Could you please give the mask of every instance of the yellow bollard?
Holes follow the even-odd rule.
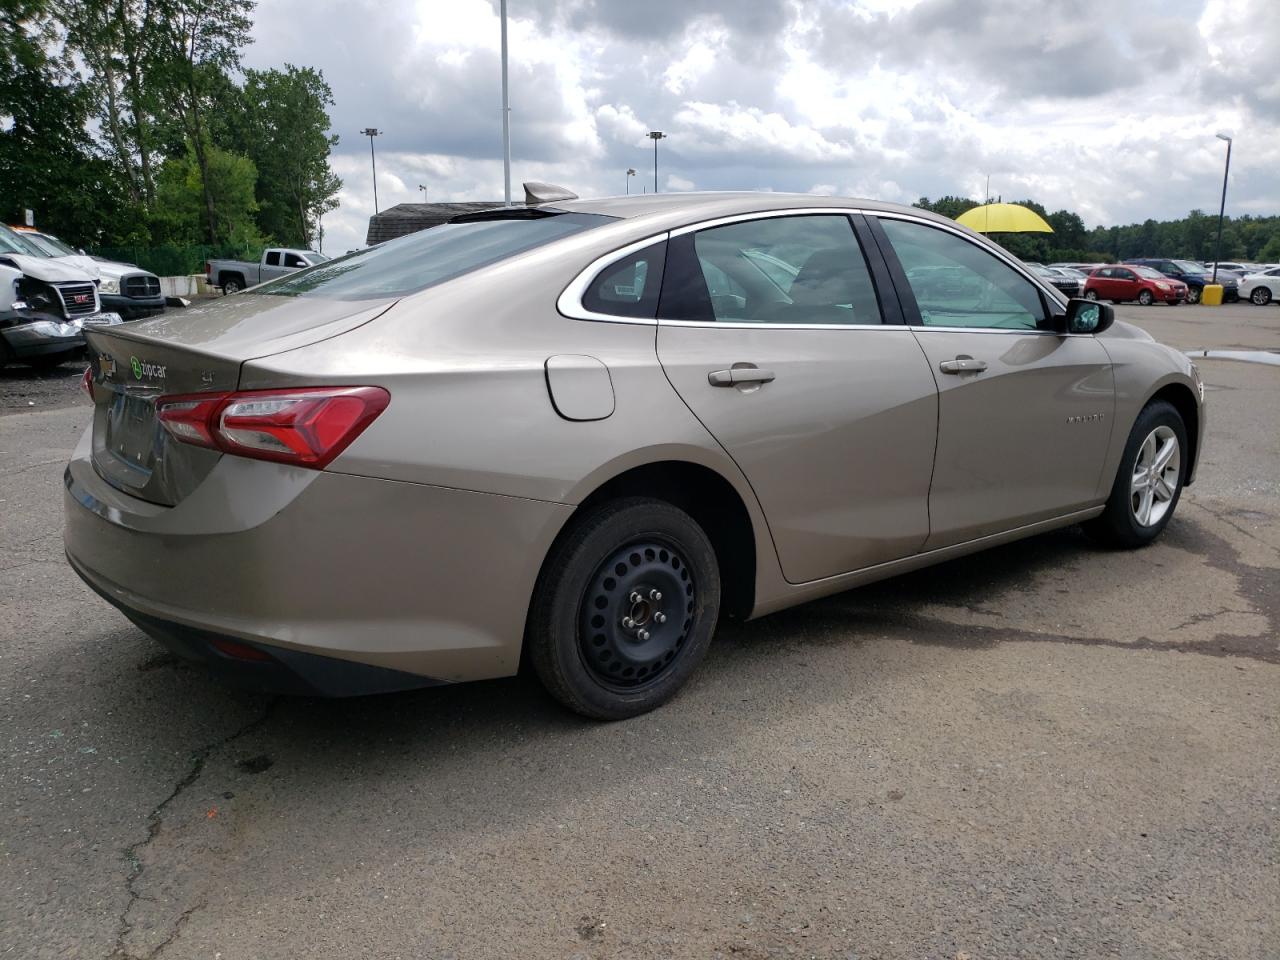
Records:
[[[1224,287],[1220,284],[1207,284],[1203,287],[1201,299],[1201,304],[1205,306],[1220,306],[1223,301]]]

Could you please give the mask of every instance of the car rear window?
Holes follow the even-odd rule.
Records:
[[[615,220],[603,215],[572,213],[537,213],[517,209],[510,218],[493,216],[443,224],[300,271],[257,288],[254,293],[281,296],[308,296],[353,300],[405,296],[563,238]]]

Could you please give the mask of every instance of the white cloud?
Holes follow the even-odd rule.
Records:
[[[1223,126],[1237,130],[1228,210],[1271,214],[1280,211],[1280,24],[1272,0],[1168,0],[1157,31],[1138,0],[1084,0],[1072,5],[1025,4],[1022,0],[759,0],[650,0],[645,5],[566,0],[529,0],[513,7],[510,28],[513,178],[560,182],[585,196],[622,193],[628,166],[638,170],[631,186],[652,185],[652,128],[670,134],[660,145],[660,173],[669,189],[771,189],[859,195],[909,202],[922,195],[981,195],[988,175],[993,193],[1078,210],[1090,225],[1175,216],[1217,205],[1223,146],[1212,134]],[[387,132],[377,143],[379,206],[422,200],[421,183],[431,200],[498,199],[502,193],[497,3],[484,0],[273,0],[258,7],[248,66],[288,63],[320,67],[335,90],[334,129],[342,138],[333,166],[344,181],[340,208],[326,218],[326,248],[343,249],[362,243],[373,204],[367,141],[356,132],[372,122]]]

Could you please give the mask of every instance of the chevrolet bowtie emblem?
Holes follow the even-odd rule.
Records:
[[[107,355],[103,354],[99,356],[99,369],[102,377],[109,377],[114,375],[115,371],[115,362],[113,358]]]

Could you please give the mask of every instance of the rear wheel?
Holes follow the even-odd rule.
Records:
[[[237,293],[244,289],[244,284],[242,279],[238,276],[228,276],[223,278],[222,287],[224,295],[229,295]]]
[[[1188,461],[1186,428],[1181,416],[1172,405],[1164,401],[1155,401],[1142,410],[1132,429],[1103,515],[1083,524],[1085,531],[1096,540],[1109,545],[1127,548],[1139,547],[1151,542],[1160,534],[1171,518],[1179,500]]]
[[[549,693],[570,709],[595,719],[623,719],[652,710],[673,696],[691,676],[710,644],[719,612],[720,584],[716,555],[708,537],[692,517],[669,503],[645,498],[629,498],[602,504],[577,518],[551,549],[535,589],[526,637],[533,666]]]
[[[1253,304],[1261,306],[1267,305],[1272,300],[1272,293],[1270,289],[1264,286],[1259,286],[1254,289],[1250,295],[1250,299]]]
[[[1137,299],[1139,304],[1146,306],[1150,306],[1152,303],[1154,298],[1150,290],[1144,289],[1140,291]]]

